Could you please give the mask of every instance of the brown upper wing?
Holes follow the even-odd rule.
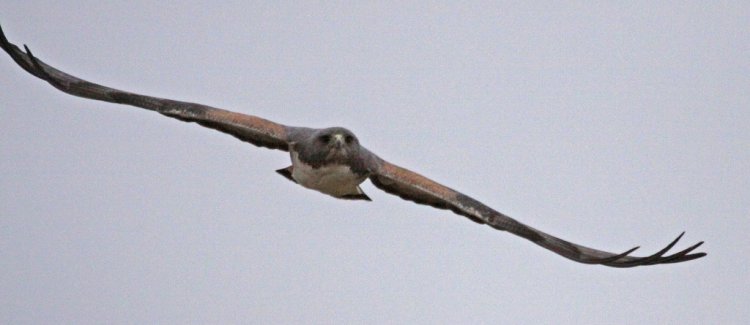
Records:
[[[27,47],[25,53],[9,42],[0,28],[0,47],[7,52],[18,65],[31,74],[48,82],[58,89],[69,94],[86,98],[135,106],[155,111],[167,116],[188,122],[195,122],[201,125],[230,134],[243,141],[259,146],[273,149],[288,150],[288,134],[296,129],[253,116],[237,113],[200,104],[178,101],[142,95],[111,88],[83,80],[56,69],[35,58]]]
[[[672,248],[684,233],[679,236],[662,250],[650,256],[644,257],[629,256],[637,247],[620,254],[611,253],[590,248],[569,242],[558,238],[523,224],[510,217],[496,211],[476,200],[416,173],[377,158],[370,168],[372,173],[370,179],[376,187],[407,200],[443,209],[449,209],[456,213],[481,224],[486,224],[496,229],[507,231],[527,239],[547,249],[574,261],[589,264],[599,264],[614,267],[632,267],[636,266],[683,262],[702,257],[706,255],[705,253],[690,253],[704,242],[698,243],[672,255],[664,256],[666,252]]]

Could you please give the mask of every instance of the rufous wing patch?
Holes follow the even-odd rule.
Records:
[[[419,174],[390,163],[384,162],[380,167],[379,174],[383,176],[378,178],[381,183],[386,186],[393,185],[394,182],[402,183],[399,187],[407,186],[412,187],[417,190],[425,192],[445,200],[451,200],[455,198],[456,192],[451,189],[436,182]]]
[[[238,113],[224,110],[217,109],[207,112],[207,117],[215,121],[219,121],[237,125],[241,125],[252,129],[264,135],[279,139],[286,139],[286,129],[281,125],[259,117],[248,115]]]

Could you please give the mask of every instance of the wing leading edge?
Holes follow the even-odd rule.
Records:
[[[104,86],[78,78],[52,67],[33,56],[30,50],[25,46],[25,52],[9,42],[0,27],[0,47],[7,52],[18,65],[31,74],[49,83],[56,88],[66,93],[76,96],[91,99],[134,106],[158,112],[166,116],[187,122],[193,122],[231,135],[241,140],[257,146],[288,151],[289,135],[295,133],[297,128],[275,123],[259,117],[237,113],[200,104],[173,100],[143,95],[120,90]]]
[[[628,255],[639,248],[636,247],[619,254],[594,249],[566,241],[526,225],[489,207],[474,199],[416,173],[383,160],[379,160],[378,164],[373,167],[373,174],[369,177],[376,187],[407,200],[443,209],[449,209],[455,213],[466,217],[478,223],[488,225],[496,229],[506,231],[527,239],[540,246],[562,256],[574,261],[587,264],[598,264],[613,267],[629,267],[683,262],[703,257],[706,253],[690,253],[702,245],[702,241],[674,254],[664,256],[683,236],[684,232],[663,249],[647,257],[637,257]]]

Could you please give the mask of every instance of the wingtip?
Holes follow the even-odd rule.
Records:
[[[611,266],[611,264],[621,259],[626,257],[633,252],[639,249],[640,247],[641,246],[636,246],[622,253],[613,255],[608,257],[602,258],[592,261],[590,261],[594,264],[600,264],[604,265]]]
[[[685,262],[699,258],[708,255],[704,252],[689,254],[694,250],[699,247],[705,242],[701,241],[683,250],[671,255],[664,257],[656,262],[652,263],[647,263],[647,265],[656,264],[663,264]]]
[[[1,26],[0,27],[0,45],[2,45],[2,48],[7,51],[6,47],[9,42],[5,35],[3,30]]]
[[[707,256],[707,253],[703,252],[699,253],[698,253],[686,255],[681,257],[681,258],[673,260],[662,262],[665,263],[678,263],[685,262],[701,258]]]

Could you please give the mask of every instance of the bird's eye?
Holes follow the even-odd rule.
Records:
[[[345,138],[345,142],[348,144],[351,144],[355,140],[353,136],[349,135],[348,134]]]
[[[331,138],[331,136],[329,135],[323,135],[319,137],[319,140],[324,143],[326,143],[330,142]]]

